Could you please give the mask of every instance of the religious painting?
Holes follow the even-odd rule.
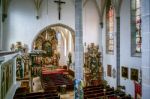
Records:
[[[122,77],[127,78],[128,78],[128,68],[127,67],[123,67],[122,65]]]
[[[56,35],[56,31],[55,30],[50,28],[47,28],[39,34],[36,38],[33,43],[33,50],[38,50],[36,51],[41,50],[42,50],[46,53],[42,55],[44,56],[42,57],[47,58],[47,57],[51,59],[48,60],[52,60],[52,59],[57,51],[58,44],[58,40]]]
[[[52,50],[53,52],[52,47],[52,46],[50,42],[49,41],[45,41],[42,45],[42,49],[45,51],[46,51],[47,56],[51,57],[53,54]]]
[[[139,75],[138,71],[139,73],[138,69],[131,68],[131,80],[132,80],[138,81],[139,77],[138,79],[138,73]]]
[[[114,9],[111,3],[111,0],[108,0],[106,8],[106,53],[111,54],[115,53],[114,52],[114,33],[113,35],[114,31]]]
[[[107,76],[111,77],[112,71],[111,72],[112,65],[107,65]]]

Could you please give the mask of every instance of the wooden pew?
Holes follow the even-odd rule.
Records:
[[[35,92],[37,93],[33,93],[19,94],[14,96],[14,99],[41,99],[39,98],[44,99],[48,99],[46,98],[50,99],[48,98],[52,99],[50,98],[55,99],[60,99],[60,96],[59,98],[58,93],[54,92]]]
[[[114,88],[110,88],[109,86],[105,87],[105,91],[104,88],[104,86],[103,85],[99,85],[97,86],[90,86],[86,87],[82,90],[84,90],[84,99],[101,99],[99,98],[105,96],[110,95],[114,95],[115,93],[114,92]]]

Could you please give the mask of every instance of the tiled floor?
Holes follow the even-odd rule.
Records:
[[[74,91],[69,91],[67,92],[65,93],[67,94],[60,94],[61,99],[74,99]]]

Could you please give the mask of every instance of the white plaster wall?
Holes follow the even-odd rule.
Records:
[[[56,2],[55,4],[53,0],[48,0],[48,3],[47,3],[47,0],[43,0],[40,11],[40,18],[38,21],[36,18],[36,12],[34,4],[35,3],[31,0],[11,0],[11,2],[9,8],[8,17],[5,22],[4,31],[4,37],[3,35],[4,40],[4,44],[3,48],[6,50],[9,50],[10,46],[12,43],[16,43],[17,41],[21,41],[21,42],[26,44],[29,46],[29,50],[31,50],[31,48],[32,42],[35,36],[45,27],[52,24],[61,23],[66,25],[69,26],[74,29],[75,27],[75,17],[74,4],[72,0],[63,0],[67,3],[62,5],[62,17],[61,15],[62,20],[58,20],[58,8]],[[48,4],[48,11],[47,9],[47,5]]]
[[[130,0],[123,0],[121,8],[120,19],[120,66],[124,66],[129,68],[129,78],[127,79],[122,78],[122,75],[121,78],[121,85],[124,85],[126,88],[126,93],[131,94],[134,98],[134,83],[131,79],[130,81],[130,69],[133,68],[140,69],[141,63],[141,58],[139,57],[132,57],[131,54],[131,37],[130,20]],[[116,68],[116,34],[115,37],[115,51],[114,55],[110,55],[106,54],[106,48],[105,37],[106,29],[105,18],[105,14],[104,16],[104,28],[102,29],[102,33],[103,41],[102,39],[103,45],[103,62],[105,74],[105,78],[111,86],[116,86],[116,79],[115,79],[112,77],[108,77],[107,74],[107,64],[108,64],[112,65],[112,69],[115,68]]]
[[[103,59],[104,73],[104,79],[107,80],[107,81],[110,86],[115,88],[116,86],[116,76],[115,78],[107,76],[107,65],[111,65],[112,66],[111,71],[114,69],[116,70],[116,24],[115,26],[116,22],[114,20],[114,54],[107,54],[106,51],[106,12],[105,10],[103,21],[104,24],[102,30],[102,39],[103,53]]]
[[[52,24],[61,23],[69,26],[74,29],[75,29],[75,15],[74,2],[71,0],[63,0],[66,1],[66,4],[62,5],[62,13],[61,20],[58,20],[58,10],[57,5],[52,1],[54,0],[48,0],[48,11],[47,8],[47,0],[44,0],[42,3],[40,10],[40,19],[37,20],[36,17],[36,12],[35,7],[33,1],[29,0],[11,0],[11,1],[8,12],[8,17],[5,21],[4,26],[4,37],[3,35],[4,40],[3,45],[4,43],[3,49],[8,50],[10,50],[10,45],[13,43],[17,43],[15,42],[20,41],[28,45],[29,46],[29,50],[31,50],[32,42],[34,38],[40,31],[41,30],[47,26]],[[100,34],[99,25],[99,18],[97,12],[96,7],[93,1],[89,1],[85,6],[83,9],[83,42],[86,42],[87,44],[92,43],[99,44],[99,32]]]
[[[96,43],[94,44],[98,45],[100,40],[98,39],[100,39],[99,35],[100,37],[100,31],[99,26],[100,28],[99,21],[99,17],[97,11],[96,6],[93,1],[94,0],[89,0],[86,4],[83,9],[83,43],[87,42],[86,43],[86,45],[90,44],[91,43]]]
[[[130,0],[123,0],[121,7],[120,20],[120,45],[121,43],[120,48],[121,46],[120,51],[120,66],[123,66],[128,67],[129,71],[128,72],[129,75],[128,79],[122,78],[122,75],[121,78],[121,85],[125,86],[126,88],[126,93],[131,94],[134,98],[134,83],[131,79],[130,81],[130,69],[133,68],[140,69],[141,63],[141,58],[139,57],[132,57],[131,54],[131,38],[130,21]],[[104,28],[102,29],[103,41],[102,40],[103,44],[103,51],[104,49],[103,56],[104,63],[105,78],[108,82],[110,85],[115,87],[116,85],[116,79],[115,79],[112,77],[108,77],[107,74],[107,64],[113,65],[112,66],[112,68],[116,68],[116,34],[115,37],[115,51],[114,55],[110,55],[106,54],[106,50],[105,37],[106,29],[105,25],[106,27],[105,20],[105,15],[104,17]]]
[[[141,57],[132,57],[131,54],[131,31],[130,16],[130,0],[123,0],[121,8],[120,21],[121,19],[120,24],[121,24],[120,31],[121,29],[120,33],[121,39],[120,37],[121,41],[121,47],[120,51],[121,51],[120,57],[121,55],[121,59],[120,63],[122,67],[123,66],[128,67],[129,71],[128,79],[125,79],[121,77],[121,85],[125,85],[126,87],[126,92],[132,95],[133,97],[134,95],[134,83],[131,79],[130,74],[131,67],[132,68],[140,69],[141,63]]]
[[[54,0],[48,0],[48,11],[47,8],[47,0],[44,0],[42,3],[40,11],[40,18],[38,21],[36,18],[36,12],[34,4],[31,0],[11,0],[11,1],[8,12],[8,17],[5,21],[4,26],[4,37],[3,35],[4,40],[3,45],[4,43],[3,49],[8,50],[10,50],[10,45],[13,43],[17,43],[15,42],[20,41],[23,43],[27,44],[29,48],[29,50],[31,50],[32,42],[35,37],[40,31],[41,30],[47,26],[52,24],[61,23],[69,26],[74,29],[75,29],[75,15],[74,2],[71,0],[63,0],[66,1],[66,4],[62,5],[62,20],[58,20],[58,12],[57,5],[52,1]],[[100,40],[99,35],[100,37],[99,22],[99,18],[96,7],[93,1],[91,0],[92,1],[88,1],[88,2],[83,9],[83,42],[86,42],[86,46],[87,45],[91,43],[99,44]]]

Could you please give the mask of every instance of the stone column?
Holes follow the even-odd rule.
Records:
[[[106,80],[104,78],[104,63],[103,65],[104,54],[103,41],[104,41],[103,36],[102,32],[103,34],[103,20],[102,22],[103,18],[101,16],[100,25],[100,34],[101,32],[100,37],[100,43],[99,48],[100,46],[101,57],[100,61],[102,65],[102,69],[101,78],[102,80]]]
[[[75,99],[83,99],[83,89],[82,85],[83,75],[83,37],[82,22],[82,0],[75,0],[75,84],[74,82],[75,89],[74,87],[75,91]]]
[[[82,22],[82,0],[75,0],[75,78],[77,79],[81,79],[82,81],[83,77],[83,37]]]
[[[123,0],[112,0],[113,5],[114,5],[116,17],[116,63],[117,67],[116,65],[117,73],[117,79],[116,80],[117,84],[115,85],[120,86],[120,9],[122,1]]]
[[[142,20],[142,28],[141,26],[142,32],[142,99],[149,99],[150,97],[150,1],[148,0],[141,0],[141,8],[142,12],[141,10]]]
[[[117,86],[121,85],[120,84],[120,18],[119,13],[117,17],[116,15],[116,24],[117,28],[116,33],[116,59],[117,69],[116,67],[117,71]]]

